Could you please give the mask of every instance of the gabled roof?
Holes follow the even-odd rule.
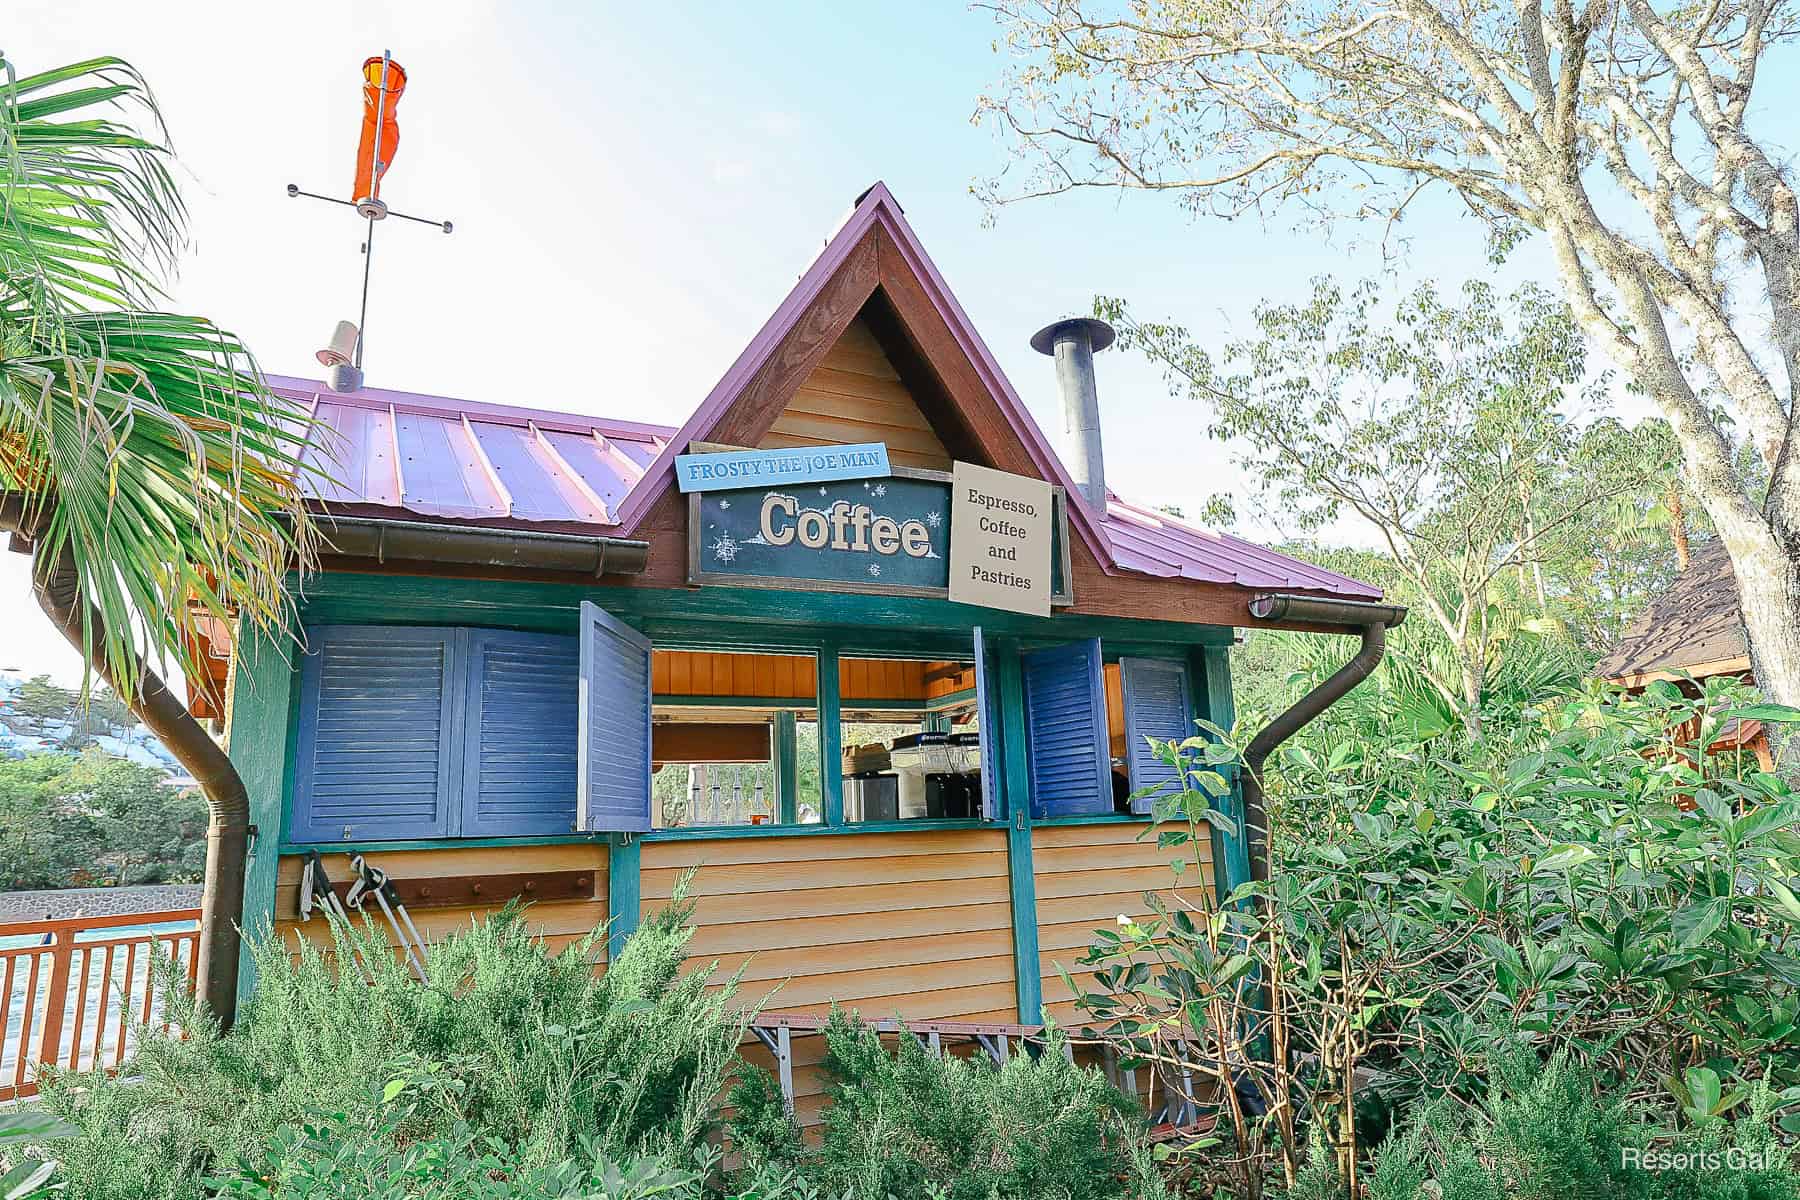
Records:
[[[877,182],[859,197],[854,208],[792,290],[687,421],[677,431],[647,473],[644,485],[629,499],[620,514],[620,523],[628,536],[659,494],[673,484],[674,458],[692,442],[712,440],[710,434],[757,373],[766,367],[780,342],[795,328],[826,286],[843,269],[852,253],[875,228],[887,234],[911,273],[1021,440],[1032,462],[1047,480],[1066,488],[1072,527],[1105,563],[1098,521],[973,325],[905,219],[901,207],[883,183]]]
[[[1654,681],[1690,673],[1698,678],[1747,672],[1750,668],[1747,636],[1741,621],[1732,567],[1723,542],[1716,539],[1698,544],[1687,568],[1669,591],[1657,599],[1628,629],[1596,669],[1598,676],[1635,687]]]
[[[948,333],[953,349],[937,351],[959,361],[942,365],[977,381],[980,402],[998,413],[1016,469],[1033,469],[1066,490],[1072,532],[1087,545],[1102,570],[1258,590],[1303,589],[1354,598],[1379,598],[1379,589],[1230,536],[1205,532],[1111,495],[1105,514],[1092,510],[921,246],[890,193],[879,183],[864,194],[807,272],[681,428],[369,388],[342,395],[304,378],[269,377],[275,390],[308,404],[321,431],[307,457],[330,477],[306,482],[320,508],[350,515],[412,514],[437,521],[634,537],[658,498],[673,487],[673,459],[695,441],[735,440],[715,435],[747,392],[792,365],[777,360],[804,320],[810,335],[822,297],[839,288],[837,321],[848,322],[883,278],[918,298]],[[843,288],[845,272],[860,270],[854,286]]]

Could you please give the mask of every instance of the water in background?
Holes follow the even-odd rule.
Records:
[[[161,996],[152,996],[149,1021],[143,1022],[143,1002],[150,989],[150,937],[193,932],[198,922],[190,920],[84,930],[76,935],[76,945],[140,937],[135,954],[128,956],[126,946],[114,946],[109,980],[102,987],[107,958],[103,949],[77,953],[69,980],[58,1060],[67,1064],[78,1023],[81,1031],[82,1051],[78,1066],[84,1069],[128,1058],[137,1040],[136,1024],[158,1025],[163,1008]],[[36,996],[28,995],[33,955],[21,954],[0,958],[0,991],[10,995],[0,1030],[0,1088],[14,1084],[21,1050],[30,1061],[38,1057],[51,970],[51,958],[48,948],[38,958]],[[0,952],[27,947],[43,941],[43,934],[0,936]],[[194,946],[186,940],[180,943],[158,942],[156,953],[160,958],[175,948],[185,969]],[[24,1029],[28,999],[33,1001],[31,1029]],[[121,1035],[121,1004],[130,1004]],[[101,1014],[101,995],[106,992],[106,1012]],[[84,970],[87,976],[85,992],[80,983]],[[25,1078],[32,1078],[32,1068],[27,1064]],[[83,1008],[77,1021],[77,1003]]]

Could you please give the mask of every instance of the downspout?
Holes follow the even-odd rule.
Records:
[[[53,563],[38,563],[32,588],[43,611],[73,648],[90,662],[94,671],[122,698],[129,698],[128,707],[194,777],[208,805],[207,846],[196,968],[202,1002],[223,1029],[230,1029],[235,1020],[239,961],[239,936],[250,825],[249,799],[242,781],[226,753],[188,712],[184,699],[172,692],[147,663],[139,662],[135,695],[122,688],[104,660],[92,653],[84,638],[104,627],[101,613],[87,605],[85,631],[78,573],[66,549]]]
[[[1251,880],[1265,883],[1269,877],[1269,833],[1264,798],[1263,774],[1266,762],[1273,751],[1366,679],[1384,657],[1386,629],[1399,625],[1408,613],[1405,607],[1361,601],[1329,599],[1283,594],[1268,594],[1256,596],[1249,605],[1252,617],[1265,621],[1284,621],[1359,629],[1362,643],[1356,656],[1268,724],[1251,741],[1244,755],[1243,793],[1245,832]]]

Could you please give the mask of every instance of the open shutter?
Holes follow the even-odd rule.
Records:
[[[1028,652],[1023,661],[1032,807],[1036,817],[1104,814],[1113,812],[1112,788],[1100,644],[1096,639]]]
[[[450,631],[399,627],[327,626],[309,629],[302,671],[292,838],[302,842],[447,837],[454,796],[453,644]]]
[[[999,779],[1001,756],[1001,732],[999,715],[992,702],[995,695],[988,673],[989,668],[982,629],[977,625],[973,630],[973,649],[975,675],[983,819],[996,820],[1001,817]]]
[[[579,660],[578,755],[578,825],[584,831],[647,832],[651,827],[651,645],[648,639],[599,607],[585,601],[581,605]]]
[[[476,629],[468,652],[463,781],[462,834],[466,836],[512,836],[566,834],[575,829],[578,785],[576,714],[580,673],[578,641],[572,637]]]
[[[1178,661],[1125,658],[1120,660],[1121,684],[1126,733],[1126,755],[1132,792],[1155,785],[1166,792],[1179,790],[1178,771],[1158,759],[1145,739],[1180,742],[1195,733],[1191,705],[1191,693],[1186,666]],[[1154,797],[1146,796],[1133,800],[1133,812],[1149,813]]]

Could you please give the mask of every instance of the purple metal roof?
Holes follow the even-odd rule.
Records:
[[[391,508],[437,519],[564,526],[616,526],[618,510],[673,432],[669,427],[377,389],[340,394],[303,378],[269,377],[272,388],[310,407],[317,425],[304,459],[327,477],[305,477],[313,498],[336,509]]]
[[[1234,585],[1255,590],[1321,590],[1343,597],[1379,599],[1381,589],[1227,534],[1198,530],[1167,515],[1111,496],[1104,525],[1115,567],[1154,576]]]
[[[871,226],[882,225],[1014,427],[1045,478],[1065,486],[1073,529],[1107,569],[1257,590],[1303,589],[1356,598],[1379,598],[1379,589],[1228,535],[1204,532],[1113,496],[1104,515],[1093,513],[930,260],[884,185],[878,183],[867,192],[787,298],[681,428],[371,388],[341,395],[312,380],[271,376],[271,387],[310,406],[316,425],[305,459],[329,477],[305,479],[313,498],[334,512],[396,510],[434,519],[630,536],[658,494],[673,483],[673,457],[692,440],[703,440]]]
[[[438,519],[618,530],[615,514],[675,432],[675,428],[371,389],[345,395],[308,380],[271,376],[273,388],[310,406],[319,425],[307,457],[332,476],[328,481],[307,477],[313,498],[335,509],[387,508]],[[1200,530],[1113,495],[1101,526],[1113,567],[1134,573],[1260,590],[1305,589],[1358,598],[1379,598],[1379,589],[1232,536]]]

